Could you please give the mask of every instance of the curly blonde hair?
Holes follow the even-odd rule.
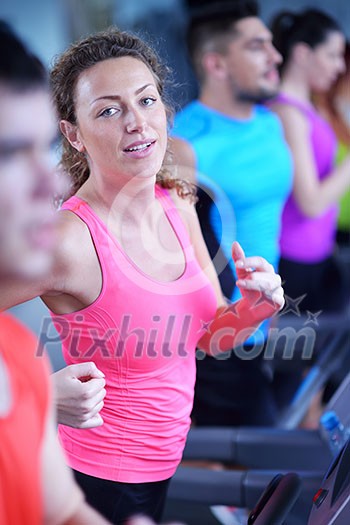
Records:
[[[132,57],[142,61],[151,71],[155,79],[158,91],[166,107],[169,124],[172,118],[172,111],[169,104],[165,99],[164,91],[165,79],[170,70],[162,64],[155,52],[144,41],[132,34],[113,28],[106,31],[98,32],[71,45],[56,61],[50,75],[51,87],[54,101],[59,119],[76,124],[75,99],[75,90],[80,74],[89,68],[100,62],[111,58]],[[84,155],[71,146],[68,140],[63,137],[61,162],[60,166],[69,176],[71,180],[71,195],[76,193],[88,178],[90,174],[89,165]],[[177,192],[181,197],[195,200],[196,191],[194,185],[173,176],[163,165],[156,178],[156,182],[163,187],[169,189],[176,188]]]

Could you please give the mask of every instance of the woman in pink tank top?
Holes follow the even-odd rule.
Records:
[[[151,49],[136,37],[116,30],[110,30],[87,38],[70,47],[57,61],[51,76],[54,98],[63,135],[62,167],[72,178],[71,196],[58,213],[63,237],[57,249],[55,270],[40,287],[23,292],[25,296],[40,294],[50,309],[61,338],[67,364],[79,364],[93,361],[106,380],[106,396],[100,403],[100,418],[96,427],[81,429],[60,425],[59,434],[69,463],[89,502],[114,523],[125,523],[130,514],[143,513],[159,521],[168,483],[180,461],[190,423],[195,377],[195,358],[196,346],[213,355],[230,349],[247,338],[263,320],[279,310],[284,302],[280,278],[266,261],[258,256],[245,258],[243,249],[235,242],[232,252],[237,268],[242,299],[233,305],[226,306],[194,212],[194,191],[190,185],[180,181],[163,163],[167,147],[167,108],[163,102],[164,70]],[[95,388],[92,377],[81,378],[91,385],[91,394]]]
[[[344,68],[344,57],[345,39],[338,25],[330,16],[316,9],[309,9],[299,14],[284,12],[276,17],[272,25],[275,46],[283,56],[281,94],[270,104],[281,118],[294,160],[294,186],[292,194],[286,203],[282,218],[280,271],[285,283],[286,294],[293,298],[301,297],[300,309],[313,311],[342,309],[349,299],[349,285],[334,256],[334,246],[339,200],[350,186],[350,154],[339,167],[335,167],[336,138],[333,130],[312,104],[311,93],[326,92]]]

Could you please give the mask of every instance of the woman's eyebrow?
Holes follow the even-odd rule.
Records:
[[[104,95],[94,99],[91,103],[91,105],[95,103],[96,101],[109,99],[110,100],[119,100],[122,98],[118,95]],[[147,88],[151,86],[153,86],[153,84],[149,83],[147,84],[146,84],[136,90],[135,93],[137,95],[141,93]]]

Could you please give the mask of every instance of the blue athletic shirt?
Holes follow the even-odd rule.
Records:
[[[193,148],[196,159],[197,178],[200,199],[197,208],[204,236],[218,272],[223,292],[230,300],[235,301],[240,297],[239,288],[232,286],[235,274],[231,253],[232,242],[236,240],[241,244],[247,256],[261,255],[277,269],[279,261],[279,240],[282,209],[292,187],[292,157],[284,138],[281,124],[277,116],[264,106],[255,105],[251,118],[244,120],[233,119],[206,106],[198,101],[193,101],[176,115],[172,134],[187,141]],[[247,343],[257,343],[263,341],[266,336],[266,327],[260,329]],[[220,251],[224,254],[225,264],[220,257]],[[224,266],[227,261],[228,266],[225,271]],[[216,240],[218,246],[214,246]]]

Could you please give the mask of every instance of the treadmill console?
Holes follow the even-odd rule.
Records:
[[[314,496],[312,505],[312,509],[308,521],[308,525],[350,525],[350,440],[348,440],[343,449],[333,461],[324,478],[321,486]]]

